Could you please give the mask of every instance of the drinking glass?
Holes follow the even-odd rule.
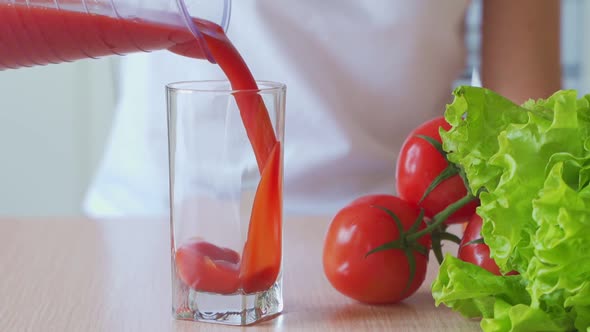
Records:
[[[195,81],[174,83],[167,85],[170,194],[171,249],[172,261],[172,310],[175,319],[212,322],[234,325],[248,325],[277,316],[282,310],[282,198],[284,119],[286,86],[280,83],[260,81],[256,90],[233,90],[228,81]]]

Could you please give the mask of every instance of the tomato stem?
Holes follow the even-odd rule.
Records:
[[[465,173],[463,169],[454,163],[450,162],[448,158],[448,154],[443,148],[442,143],[433,138],[429,136],[423,135],[416,135],[416,137],[420,138],[426,141],[437,150],[446,161],[448,165],[429,185],[420,199],[419,202],[422,202],[440,183],[449,178],[453,176],[458,174],[460,178],[461,178],[466,189],[469,190],[469,184]]]
[[[443,257],[441,240],[440,236],[441,232],[437,231],[435,231],[431,234],[431,238],[432,244],[431,243],[432,250],[440,266],[441,263],[442,265]]]
[[[389,215],[395,222],[397,228],[400,235],[404,234],[404,229],[401,221],[397,215],[392,211],[384,207],[375,205],[373,207],[377,208],[383,211]]]
[[[447,232],[441,232],[440,235],[440,239],[445,240],[447,240],[456,243],[456,244],[460,244],[461,240],[457,235]]]
[[[408,240],[408,235],[413,234],[423,222],[424,218],[424,210],[421,208],[419,215],[408,231],[404,230],[402,223],[398,216],[393,211],[381,206],[373,205],[372,207],[380,209],[389,215],[395,222],[399,235],[399,239],[381,245],[371,250],[365,254],[365,258],[370,255],[377,252],[390,249],[397,249],[410,252],[415,251],[426,256],[428,255],[428,249],[414,240]]]
[[[377,247],[371,250],[365,254],[365,258],[374,253],[385,250],[392,249],[398,249],[402,250],[405,248],[403,244],[398,240],[396,240],[384,244]]]
[[[416,261],[414,256],[412,250],[408,248],[404,250],[408,263],[409,267],[409,277],[407,282],[402,292],[402,296],[406,294],[410,289],[415,277],[416,271]]]
[[[416,135],[416,137],[420,138],[427,141],[430,144],[446,159],[447,157],[447,153],[443,148],[442,143],[433,138],[429,136],[423,135]]]
[[[415,232],[419,229],[420,225],[424,222],[424,218],[425,212],[421,207],[419,215],[407,233],[410,234]]]
[[[409,235],[406,240],[410,241],[415,240],[427,234],[432,232],[442,224],[448,217],[461,208],[465,205],[478,198],[469,193],[459,200],[448,206],[442,211],[433,217],[433,222],[429,224],[426,228],[418,232]]]
[[[449,164],[429,185],[420,199],[420,203],[441,183],[447,179],[448,179],[459,173],[458,169],[454,164],[450,163]]]
[[[432,232],[431,237],[432,245],[431,243],[432,250],[439,264],[442,264],[444,257],[442,250],[442,241],[444,240],[453,242],[460,245],[461,240],[459,237],[453,234],[446,231],[445,224],[442,224],[436,229]]]
[[[414,252],[427,256],[428,254],[428,249],[415,240],[408,241],[408,235],[415,232],[423,221],[424,217],[424,211],[421,209],[418,217],[407,232],[405,231],[402,223],[398,216],[393,211],[381,206],[373,205],[372,207],[380,209],[389,215],[394,221],[398,230],[399,235],[399,239],[381,245],[371,250],[365,254],[365,258],[374,253],[385,250],[392,249],[402,250],[404,253],[408,262],[409,268],[409,277],[402,293],[403,296],[409,291],[414,280],[416,272],[416,260],[414,256]]]

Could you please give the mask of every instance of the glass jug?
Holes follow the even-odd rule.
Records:
[[[231,0],[0,0],[0,70],[73,61],[85,58],[96,58],[111,55],[122,55],[137,52],[146,52],[165,49],[190,57],[208,59],[211,63],[215,63],[204,39],[204,35],[215,36],[226,31],[229,23],[231,8]]]

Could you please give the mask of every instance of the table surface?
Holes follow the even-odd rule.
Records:
[[[169,240],[169,224],[164,220],[100,220],[47,218],[43,219],[0,219],[0,331],[226,331],[244,329],[251,331],[283,329],[312,331],[353,330],[378,331],[479,331],[479,322],[466,319],[444,307],[435,308],[429,288],[437,269],[436,261],[431,258],[427,279],[421,289],[411,297],[400,304],[384,306],[371,306],[358,303],[345,297],[333,289],[324,276],[321,264],[322,241],[330,218],[304,217],[287,219],[284,226],[284,312],[277,319],[245,328],[171,320],[171,302]]]

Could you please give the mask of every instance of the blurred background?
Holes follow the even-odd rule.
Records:
[[[101,156],[111,125],[116,97],[117,57],[98,60],[88,60],[65,64],[0,72],[0,216],[74,216],[83,214],[81,207],[85,191],[92,178]],[[574,88],[583,93],[590,93],[590,39],[583,37],[590,35],[590,25],[585,18],[590,18],[590,1],[578,0],[562,0],[562,59],[564,88]],[[479,30],[481,7],[480,1],[473,1],[466,20],[467,29],[466,40],[469,52],[468,62],[462,75],[455,84],[478,84],[477,70],[479,62]]]

